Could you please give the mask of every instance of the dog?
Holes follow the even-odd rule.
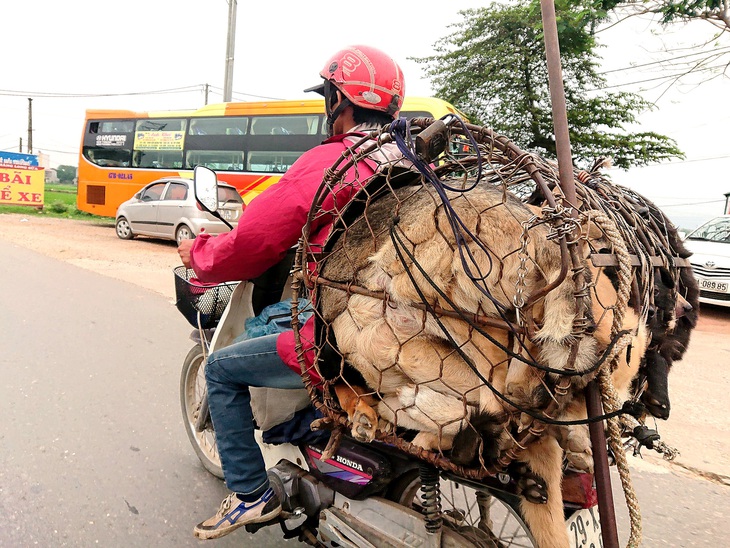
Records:
[[[450,229],[446,208],[429,187],[405,186],[372,202],[330,249],[322,270],[322,277],[352,284],[388,296],[384,299],[320,285],[317,301],[328,339],[319,365],[324,378],[334,381],[335,392],[352,425],[352,436],[362,441],[372,441],[377,431],[403,428],[417,432],[411,443],[436,452],[449,452],[450,459],[463,464],[489,460],[512,443],[506,428],[516,406],[538,410],[552,397],[544,375],[529,365],[537,360],[558,371],[567,363],[571,344],[577,344],[576,370],[585,372],[611,343],[611,330],[616,293],[609,279],[600,271],[591,271],[594,281],[591,312],[597,328],[576,342],[572,329],[576,320],[575,282],[569,275],[531,309],[538,329],[528,341],[508,329],[479,327],[462,318],[430,313],[428,307],[514,321],[517,286],[529,295],[558,279],[562,262],[558,245],[548,239],[548,229],[540,225],[530,228],[530,237],[521,248],[520,236],[535,213],[510,195],[493,186],[479,185],[467,194],[449,193],[449,206],[464,224],[486,247],[467,237],[459,242]],[[547,435],[527,447],[519,458],[544,481],[546,497],[543,504],[521,497],[522,513],[541,547],[566,546],[568,542],[563,519],[560,489],[563,455],[557,436]],[[624,350],[616,375],[621,387],[628,386],[645,350],[646,332],[638,315],[629,313],[623,324],[632,331],[632,352]],[[560,409],[561,415],[578,415],[585,410],[579,401]],[[568,444],[588,438],[568,435]],[[504,402],[495,392],[507,395],[512,403]],[[526,271],[520,258],[530,258]],[[425,311],[418,303],[429,303]]]

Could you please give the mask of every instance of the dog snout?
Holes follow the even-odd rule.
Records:
[[[675,316],[677,319],[683,317],[693,310],[693,306],[682,296],[678,294],[675,309]]]

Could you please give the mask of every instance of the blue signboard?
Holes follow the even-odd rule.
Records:
[[[29,166],[39,166],[38,157],[35,155],[0,151],[0,165],[6,165],[22,167]]]

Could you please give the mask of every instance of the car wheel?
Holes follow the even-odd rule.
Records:
[[[116,222],[116,233],[119,238],[125,240],[130,240],[135,237],[130,225],[126,218],[120,217]]]
[[[187,225],[183,224],[176,229],[175,238],[178,245],[184,240],[191,239],[195,237],[190,228]]]

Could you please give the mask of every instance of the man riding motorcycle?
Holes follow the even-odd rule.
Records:
[[[320,145],[303,154],[277,183],[268,188],[248,206],[234,231],[213,237],[207,234],[181,242],[178,252],[184,265],[193,269],[201,282],[211,283],[253,279],[281,261],[288,250],[297,244],[307,220],[307,216],[326,169],[330,168],[350,144],[346,142],[348,136],[381,127],[394,119],[401,107],[405,90],[403,75],[398,64],[382,51],[368,46],[349,46],[337,52],[329,59],[320,73],[323,83],[305,91],[316,91],[324,96],[329,138]],[[227,486],[232,492],[223,502],[216,514],[195,527],[194,535],[203,539],[219,538],[248,523],[261,523],[275,518],[281,511],[281,504],[270,486],[261,452],[255,441],[249,387],[296,389],[303,388],[293,333],[290,331],[242,341],[212,353],[205,364],[210,413],[216,433],[219,454]],[[339,207],[344,206],[358,188],[344,183],[332,197]],[[313,242],[323,242],[331,229],[330,224],[320,219],[319,226],[312,226]],[[313,336],[313,318],[299,331],[303,344],[311,348]],[[374,166],[361,165],[357,168],[360,181],[373,173]],[[356,175],[353,168],[344,178],[345,183],[356,181]]]

